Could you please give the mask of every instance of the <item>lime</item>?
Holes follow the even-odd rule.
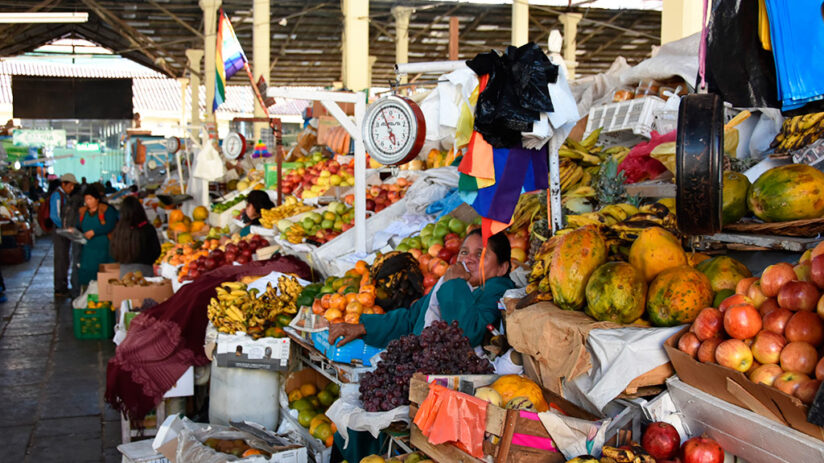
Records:
[[[334,382],[330,382],[326,385],[325,390],[329,392],[334,396],[337,397],[340,395],[340,385]]]
[[[321,405],[327,407],[331,405],[335,401],[335,397],[327,390],[323,390],[318,393],[317,397]]]
[[[323,441],[324,441],[332,435],[332,431],[331,426],[327,423],[321,423],[316,427],[314,431],[313,436]]]
[[[305,400],[309,401],[313,408],[319,408],[320,406],[320,402],[317,397],[318,396],[312,395],[304,397]]]
[[[317,414],[317,412],[313,410],[302,410],[298,416],[298,420],[301,426],[308,428],[312,420]]]
[[[290,404],[290,408],[294,409],[298,411],[311,410],[313,407],[312,403],[308,399],[304,397],[295,401]]]

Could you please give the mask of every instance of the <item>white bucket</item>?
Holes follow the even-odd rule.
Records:
[[[216,360],[212,360],[211,373],[209,408],[210,424],[229,425],[229,421],[252,421],[272,430],[276,429],[279,422],[279,407],[278,397],[280,384],[280,375],[276,372],[238,368],[226,368],[217,366]]]

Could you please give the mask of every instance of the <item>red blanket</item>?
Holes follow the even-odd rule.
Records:
[[[108,361],[106,401],[132,419],[141,419],[158,405],[165,394],[191,365],[206,365],[208,361],[203,349],[207,318],[207,306],[210,299],[215,296],[215,287],[226,281],[234,281],[248,275],[263,275],[276,271],[295,274],[305,280],[311,280],[311,271],[307,265],[294,257],[282,256],[265,261],[254,262],[240,266],[226,266],[204,274],[194,282],[184,286],[168,300],[142,313],[131,322],[127,338],[118,346],[115,356]]]

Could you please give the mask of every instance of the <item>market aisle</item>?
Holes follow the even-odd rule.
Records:
[[[120,455],[116,448],[120,441],[120,416],[103,402],[106,361],[115,353],[112,341],[80,341],[73,337],[71,304],[68,298],[53,298],[53,263],[51,239],[42,238],[35,244],[30,262],[16,266],[4,266],[2,270],[6,285],[8,301],[0,304],[0,445],[3,461],[48,462],[120,462]]]

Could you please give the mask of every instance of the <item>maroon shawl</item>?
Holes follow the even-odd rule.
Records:
[[[279,256],[266,261],[253,262],[240,266],[225,266],[206,273],[193,282],[184,286],[168,300],[142,313],[131,322],[127,338],[118,346],[115,356],[108,361],[106,401],[132,419],[141,419],[158,405],[165,394],[191,365],[206,365],[208,361],[203,349],[207,320],[207,306],[211,298],[215,296],[215,287],[226,281],[235,281],[247,275],[264,275],[274,271],[293,273],[305,280],[311,280],[310,268],[298,259],[288,256]]]

